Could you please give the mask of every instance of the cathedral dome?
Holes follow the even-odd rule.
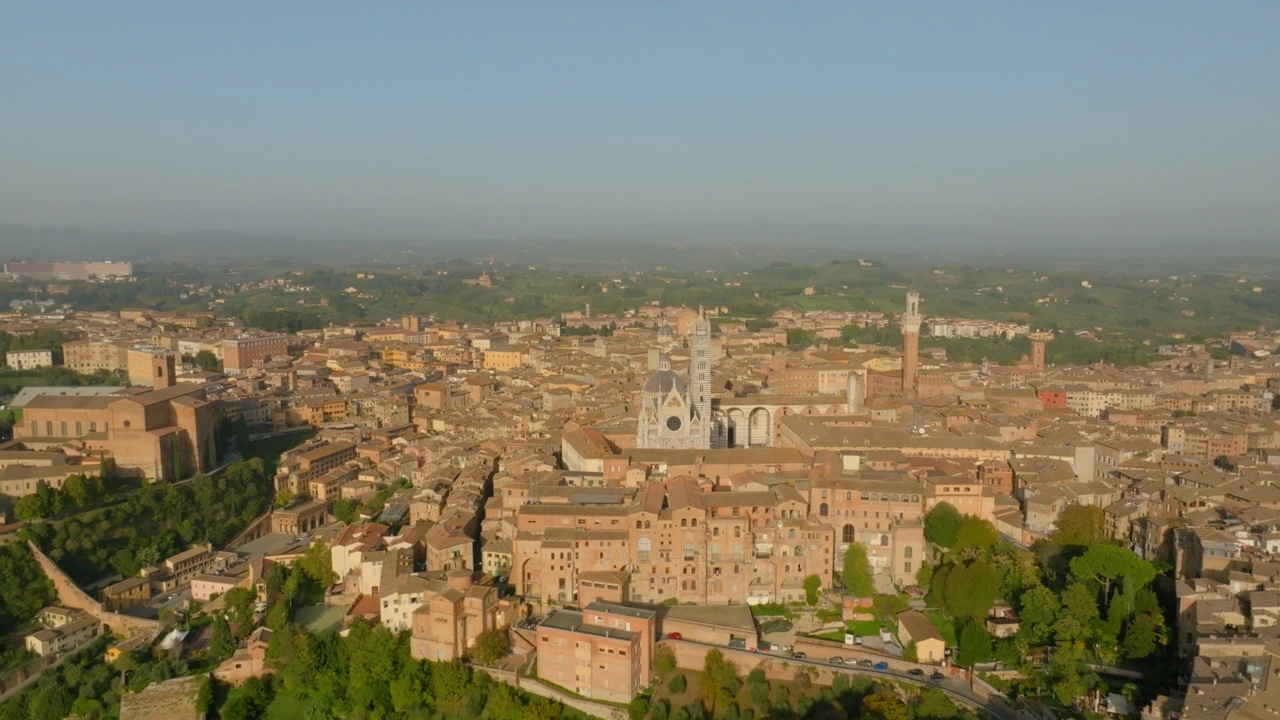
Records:
[[[674,372],[669,370],[660,370],[652,374],[643,387],[642,393],[658,396],[664,396],[674,390],[683,395],[687,393],[687,386],[684,380]]]

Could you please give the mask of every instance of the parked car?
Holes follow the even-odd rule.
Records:
[[[681,640],[683,636],[680,632],[670,632],[666,635],[668,639],[677,640]]]
[[[931,680],[935,681],[939,681],[945,679],[945,675],[939,671],[934,671],[930,677]]]
[[[916,598],[924,598],[927,594],[925,590],[917,586],[912,586],[905,588],[904,592],[911,597]]]
[[[873,667],[873,662],[869,660],[863,660],[857,661],[857,666],[864,667],[868,668]]]
[[[831,657],[828,661],[832,664],[840,665],[844,664],[843,658],[838,657]]]
[[[878,662],[873,665],[873,668],[877,670],[888,670],[889,666],[887,662]]]
[[[792,657],[796,659],[800,659],[802,660],[807,658],[807,653],[800,651],[802,652],[797,652],[793,653]]]
[[[922,669],[918,668],[913,668],[908,670],[908,674],[914,676],[919,677],[923,677],[925,673]]]

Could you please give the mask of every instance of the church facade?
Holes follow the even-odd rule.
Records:
[[[711,370],[710,323],[701,307],[691,332],[689,376],[688,382],[671,369],[669,359],[661,355],[658,369],[647,380],[640,393],[640,404],[635,447],[643,449],[710,449],[712,433],[711,400]]]

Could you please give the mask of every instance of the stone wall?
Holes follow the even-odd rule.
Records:
[[[101,603],[90,596],[70,579],[64,572],[33,543],[27,543],[44,573],[54,585],[60,604],[65,607],[81,610],[97,618],[115,633],[123,637],[130,637],[134,635],[157,635],[161,628],[160,623],[156,620],[141,618],[104,611]]]

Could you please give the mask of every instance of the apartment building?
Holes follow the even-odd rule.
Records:
[[[342,441],[334,442],[320,441],[310,443],[294,450],[285,453],[277,470],[275,482],[277,491],[286,490],[298,495],[310,492],[310,482],[321,477],[331,471],[356,458],[356,445],[350,442]]]
[[[43,628],[26,636],[25,641],[26,648],[41,657],[57,657],[77,649],[91,642],[102,633],[102,624],[98,619],[81,611],[58,607],[45,607],[36,617]]]
[[[52,350],[11,350],[4,355],[4,364],[15,370],[28,370],[54,366]]]
[[[279,335],[241,335],[223,340],[223,366],[226,373],[233,375],[241,374],[268,357],[288,355],[289,336]]]
[[[627,702],[649,684],[651,679],[650,656],[656,633],[656,612],[599,601],[594,601],[581,610],[557,610],[537,627],[538,671],[540,677],[589,698],[619,703]]]
[[[498,588],[482,577],[479,584],[470,570],[450,571],[445,577],[445,587],[429,587],[424,589],[422,605],[411,612],[410,651],[415,660],[450,661],[464,656],[482,632],[509,625],[512,620],[513,609],[510,604],[500,602]]]

